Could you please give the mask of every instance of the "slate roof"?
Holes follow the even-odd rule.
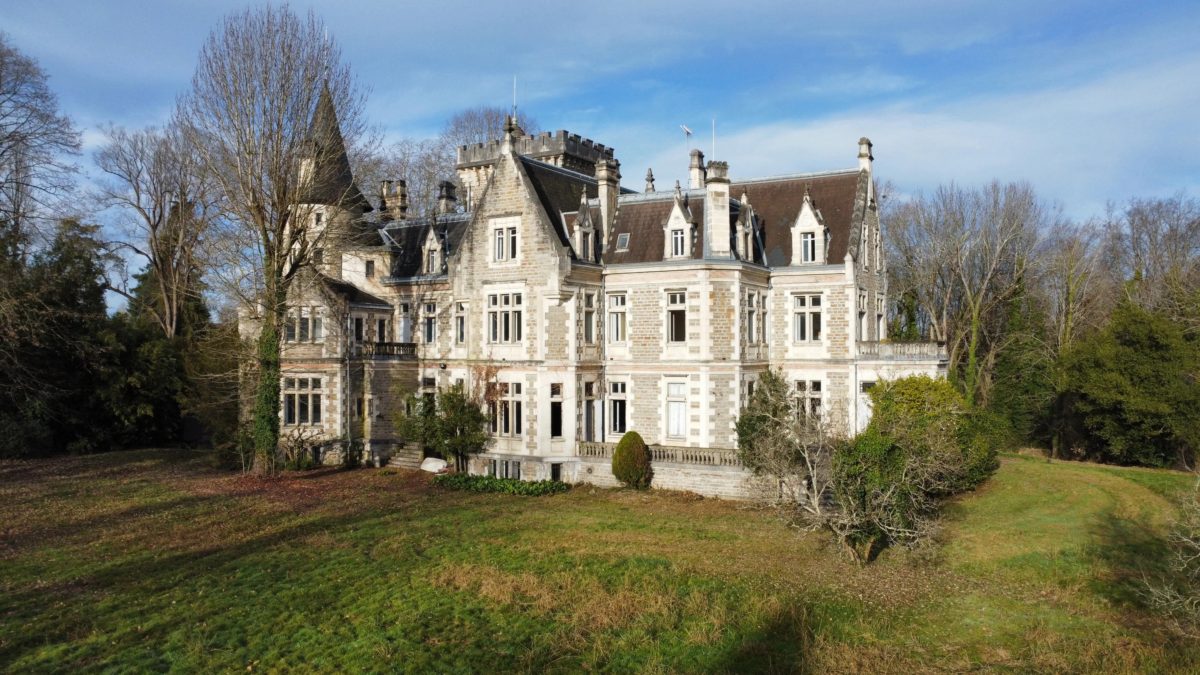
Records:
[[[313,169],[313,179],[299,199],[301,203],[319,204],[359,208],[364,212],[372,211],[372,207],[355,183],[331,95],[327,87],[323,87],[308,133],[308,141],[314,156],[321,160]]]
[[[856,230],[855,213],[860,190],[860,173],[856,168],[844,171],[765,178],[731,183],[731,196],[739,199],[745,194],[758,222],[768,266],[789,266],[791,259],[791,227],[800,212],[806,188],[815,209],[819,211],[829,231],[830,237],[826,259],[833,264],[841,263],[850,247],[851,231]]]
[[[469,212],[459,214],[446,214],[435,217],[391,222],[381,230],[382,244],[392,250],[392,265],[390,276],[400,278],[419,276],[423,274],[423,248],[430,229],[436,227],[437,235],[443,243],[443,251],[446,258],[458,250],[470,218]]]
[[[625,264],[663,261],[666,234],[663,228],[670,216],[675,203],[674,192],[664,192],[618,200],[617,214],[604,249],[604,263],[609,264]],[[695,236],[692,243],[692,259],[703,258],[704,224],[704,190],[695,190],[682,193],[682,202],[695,226]],[[617,242],[621,234],[629,234],[627,250],[617,250]]]
[[[521,164],[532,184],[539,200],[553,224],[562,244],[571,249],[568,229],[563,221],[562,214],[569,212],[574,214],[578,212],[582,194],[586,193],[589,199],[598,198],[598,189],[596,179],[590,176],[542,162],[520,155]]]
[[[365,291],[345,281],[320,274],[319,279],[330,291],[344,297],[351,305],[366,305],[392,308],[389,302]]]

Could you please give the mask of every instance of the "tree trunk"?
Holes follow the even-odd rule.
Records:
[[[254,425],[255,471],[261,474],[273,474],[276,470],[276,458],[280,428],[280,350],[278,328],[278,318],[272,309],[264,312],[262,329],[258,339],[257,350],[258,373],[253,421]]]

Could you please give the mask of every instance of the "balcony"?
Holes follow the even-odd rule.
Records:
[[[416,343],[408,342],[362,342],[352,346],[354,357],[368,357],[372,358],[387,357],[399,359],[416,359],[417,355]]]
[[[742,467],[736,450],[650,445],[652,464],[657,462],[709,466]],[[611,459],[616,444],[597,442],[579,442],[577,450],[579,457],[589,459]]]
[[[868,360],[895,361],[924,361],[933,360],[944,361],[948,359],[944,343],[938,342],[857,342],[857,352],[859,357]]]

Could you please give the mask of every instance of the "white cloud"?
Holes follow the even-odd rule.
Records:
[[[733,178],[854,167],[858,137],[866,135],[874,142],[878,176],[896,182],[903,191],[928,190],[942,183],[980,184],[992,180],[1029,180],[1044,197],[1060,202],[1071,216],[1083,217],[1100,211],[1107,200],[1121,201],[1135,195],[1170,194],[1182,188],[1200,193],[1200,174],[1195,157],[1200,157],[1200,88],[1180,84],[1200,81],[1200,58],[1148,65],[1098,77],[1074,86],[972,98],[952,103],[903,103],[809,120],[777,121],[719,137],[719,158],[729,161]],[[662,181],[683,177],[687,167],[682,147],[659,141],[652,150],[625,154],[634,165],[653,165]],[[698,145],[707,152],[707,139]]]

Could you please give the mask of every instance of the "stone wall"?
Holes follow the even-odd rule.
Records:
[[[651,488],[692,492],[708,497],[736,500],[750,500],[752,493],[749,472],[739,467],[706,466],[666,463],[654,463]],[[611,459],[588,459],[580,459],[576,468],[576,482],[605,487],[620,487],[619,483],[611,472]]]

